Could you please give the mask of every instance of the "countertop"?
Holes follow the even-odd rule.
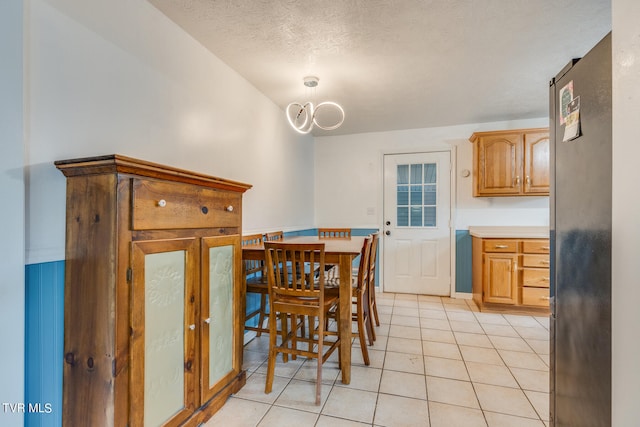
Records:
[[[469,229],[471,236],[482,238],[549,238],[549,227],[545,226],[470,226]]]

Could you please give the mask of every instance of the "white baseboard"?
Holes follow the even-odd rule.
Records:
[[[243,341],[243,346],[250,342],[252,339],[256,337],[256,332],[254,331],[245,331]]]
[[[473,295],[472,293],[458,292],[457,292],[451,297],[458,299],[472,299]]]

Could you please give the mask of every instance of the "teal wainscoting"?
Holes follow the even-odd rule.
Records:
[[[62,385],[64,330],[64,261],[27,265],[25,271],[26,286],[25,297],[25,405],[31,405],[25,413],[25,427],[36,427],[62,426]]]
[[[456,230],[456,292],[472,294],[472,239],[468,230]]]

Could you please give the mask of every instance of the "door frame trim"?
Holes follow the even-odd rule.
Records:
[[[379,216],[380,241],[378,254],[379,264],[379,291],[384,292],[384,226],[385,190],[385,169],[384,160],[386,155],[421,154],[425,154],[441,152],[449,152],[450,156],[450,260],[450,298],[457,298],[456,285],[456,228],[455,224],[456,212],[457,188],[457,147],[452,145],[451,146],[431,147],[423,149],[389,150],[380,150],[380,156],[381,174],[379,206],[378,208]]]

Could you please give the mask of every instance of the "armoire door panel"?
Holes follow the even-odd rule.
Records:
[[[238,374],[240,370],[240,358],[235,350],[242,334],[239,320],[236,315],[239,311],[236,307],[240,306],[239,286],[235,283],[241,270],[240,236],[221,236],[202,238],[202,282],[200,315],[202,328],[201,337],[201,353],[202,357],[201,376],[201,392],[204,402],[214,395],[227,383],[228,379]]]
[[[195,363],[195,309],[194,302],[195,278],[193,274],[198,246],[195,238],[172,240],[132,242],[132,335],[131,348],[132,354],[131,409],[131,426],[167,426],[178,425],[192,414],[195,407],[196,370]]]

